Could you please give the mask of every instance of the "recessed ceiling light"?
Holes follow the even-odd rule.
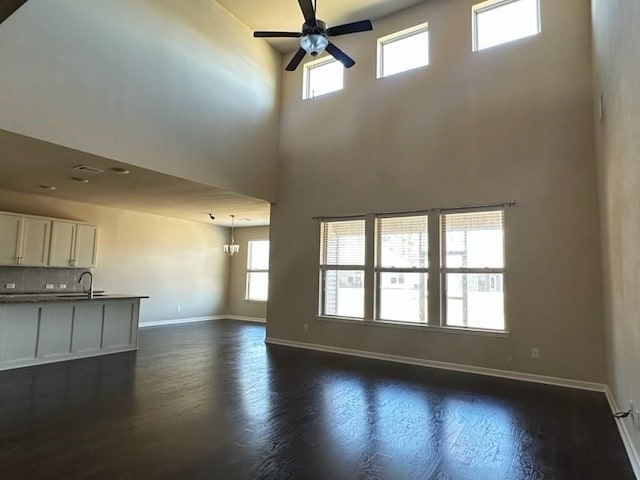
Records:
[[[37,186],[41,189],[52,191],[57,189],[56,188],[55,186],[42,185]]]
[[[77,165],[71,168],[88,173],[97,174],[102,173],[105,171],[102,169],[85,165]]]
[[[78,177],[72,177],[70,178],[76,182],[85,184],[90,182],[89,181],[89,180],[84,178]]]
[[[130,174],[130,171],[124,168],[116,167],[110,169],[112,172],[121,175],[126,175]]]

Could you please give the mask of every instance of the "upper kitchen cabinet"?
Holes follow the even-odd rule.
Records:
[[[0,213],[0,265],[17,265],[19,261],[19,245],[21,237],[22,222],[22,218],[18,216]]]
[[[97,226],[57,219],[0,212],[0,265],[14,265],[38,267],[92,268],[96,266],[97,248]]]
[[[51,220],[31,217],[24,217],[22,220],[22,230],[21,247],[19,261],[20,265],[36,267],[48,265],[51,225]]]
[[[0,265],[48,266],[51,220],[37,217],[28,217],[1,213],[0,218]]]
[[[53,223],[51,237],[51,246],[49,260],[49,266],[67,267],[88,268],[95,267],[96,263],[97,247],[97,227],[92,225],[80,224],[63,221],[54,220]]]
[[[96,266],[97,246],[97,227],[92,225],[78,224],[76,230],[75,257],[76,267],[91,268]]]

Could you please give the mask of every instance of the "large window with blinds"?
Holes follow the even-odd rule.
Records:
[[[428,215],[420,216],[396,216],[376,219],[376,257],[377,319],[384,320],[428,323]]]
[[[354,318],[371,322],[401,323],[451,329],[502,332],[506,331],[504,285],[505,281],[505,248],[504,207],[485,207],[481,209],[432,210],[424,213],[369,215],[358,218],[327,220],[321,221],[320,296],[320,316]]]
[[[321,252],[320,267],[321,283],[321,314],[329,316],[360,318],[364,318],[365,266],[365,219],[352,219],[350,220],[326,221],[321,223]]]
[[[447,326],[466,327],[481,329],[505,330],[504,305],[504,210],[489,211],[458,213],[449,213],[441,216],[442,246],[442,284],[444,291],[443,317]]]

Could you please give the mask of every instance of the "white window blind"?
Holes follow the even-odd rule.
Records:
[[[377,219],[377,264],[376,268],[377,302],[377,319],[384,320],[425,323],[428,321],[428,215],[406,216],[384,217]]]
[[[357,266],[364,266],[365,260],[365,220],[350,220],[348,221],[328,221],[322,223],[322,256],[321,265],[342,266],[348,265]]]
[[[321,225],[321,256],[320,263],[322,292],[320,314],[332,316],[359,318],[364,318],[364,295],[365,243],[365,219],[357,220],[323,221]]]
[[[442,280],[445,291],[444,316],[446,326],[465,327],[494,330],[505,330],[504,299],[504,210],[486,211],[445,214],[441,218],[443,236],[442,240],[443,256]]]
[[[422,216],[379,218],[377,222],[377,241],[379,258],[378,267],[397,268],[428,268],[428,216]]]
[[[500,210],[490,211],[447,214],[442,217],[442,229],[445,235],[446,252],[445,261],[445,267],[466,268],[504,268],[504,212]]]

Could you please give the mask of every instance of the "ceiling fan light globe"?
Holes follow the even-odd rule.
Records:
[[[304,36],[300,40],[300,44],[301,48],[305,50],[309,54],[315,57],[323,52],[329,43],[325,35],[319,34],[309,34]]]

